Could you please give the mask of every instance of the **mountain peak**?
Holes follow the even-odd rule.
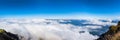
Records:
[[[6,31],[4,29],[0,29],[0,33],[5,33]]]

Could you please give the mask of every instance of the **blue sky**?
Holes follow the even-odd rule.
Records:
[[[33,17],[44,18],[76,18],[91,17],[99,17],[104,18],[102,17],[110,18],[114,18],[120,15],[120,0],[0,0],[0,17],[9,17],[7,18],[12,17],[24,17],[22,18],[27,17],[31,17],[35,18]]]

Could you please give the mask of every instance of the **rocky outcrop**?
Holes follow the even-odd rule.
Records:
[[[0,40],[19,40],[19,37],[15,34],[9,33],[11,32],[6,32],[5,30],[1,29],[0,30]]]
[[[109,30],[105,33],[100,36],[97,40],[120,40],[120,20],[116,26],[113,26],[115,25],[110,26]]]

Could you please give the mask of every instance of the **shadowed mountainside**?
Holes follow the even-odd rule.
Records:
[[[96,40],[120,40],[120,20],[116,26],[113,26],[115,25],[110,26],[109,30],[105,33],[100,36],[101,37]]]
[[[15,34],[9,33],[11,32],[6,32],[5,30],[1,29],[0,30],[0,40],[19,40],[19,37]]]

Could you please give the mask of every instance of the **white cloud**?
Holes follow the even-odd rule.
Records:
[[[102,27],[94,26],[89,26],[83,27],[75,26],[71,24],[61,24],[57,21],[53,20],[38,19],[0,19],[0,25],[1,23],[0,28],[7,30],[9,32],[11,32],[19,35],[24,37],[25,38],[21,40],[31,40],[29,39],[34,40],[40,40],[40,38],[46,40],[93,40],[97,38],[98,38],[98,36],[94,36],[91,34],[89,32],[87,28],[93,28],[93,29],[97,28],[101,28]],[[104,25],[108,24],[109,23],[104,23],[97,20],[87,20],[89,21],[85,23],[95,24]],[[79,31],[86,31],[83,33],[79,33]],[[61,20],[59,20],[63,22],[65,21]],[[50,22],[48,25],[47,22]]]

